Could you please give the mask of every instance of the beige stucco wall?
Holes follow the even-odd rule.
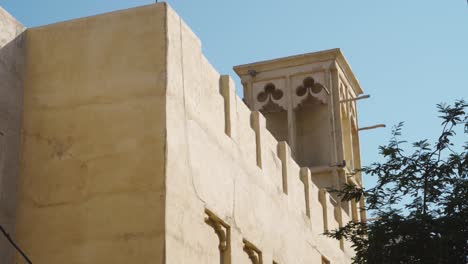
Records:
[[[0,7],[0,223],[12,236],[14,234],[16,203],[16,184],[19,168],[19,160],[20,132],[23,90],[24,46],[24,33],[25,28],[9,14],[5,10]],[[13,249],[4,237],[0,236],[0,263],[12,263]]]
[[[320,263],[322,256],[334,263],[349,263],[353,253],[348,244],[341,248],[340,242],[323,236],[324,230],[336,228],[349,218],[338,210],[338,202],[323,190],[329,178],[337,179],[336,171],[311,172],[308,168],[300,168],[292,157],[290,147],[284,142],[278,142],[267,129],[265,118],[258,112],[252,112],[236,94],[233,79],[217,72],[203,55],[201,42],[179,16],[166,4],[157,4],[30,29],[26,33],[26,59],[21,139],[21,170],[19,175],[16,236],[18,242],[35,263],[113,263],[219,263],[219,238],[212,227],[206,223],[207,211],[229,229],[229,253],[231,261],[222,264],[252,264],[243,248],[246,240],[261,251],[263,263]]]
[[[205,223],[205,209],[209,210],[231,227],[231,263],[252,263],[243,249],[243,238],[252,243],[262,252],[263,263],[319,263],[323,255],[335,263],[349,263],[353,253],[347,244],[344,251],[340,250],[339,242],[323,236],[324,227],[323,208],[319,200],[319,189],[312,181],[310,171],[302,182],[300,168],[287,152],[282,158],[281,146],[266,129],[263,116],[251,112],[240,98],[236,96],[233,81],[227,76],[221,76],[203,56],[200,41],[174,11],[168,10],[168,77],[167,100],[167,131],[166,254],[168,263],[219,263],[218,239],[212,227]],[[338,227],[333,200],[326,193],[323,198],[329,229]],[[227,117],[224,109],[230,109]],[[308,203],[310,218],[306,212]],[[303,172],[309,171],[304,167]]]
[[[165,133],[166,41],[165,4],[157,4],[27,30],[27,57],[22,140],[22,155],[18,194],[17,241],[35,263],[59,264],[66,263],[113,263],[164,263],[164,193]]]

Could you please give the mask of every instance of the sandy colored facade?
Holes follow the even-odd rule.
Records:
[[[20,135],[24,73],[24,27],[4,10],[0,6],[0,224],[6,229],[14,233],[16,209],[16,183],[19,173],[19,159]],[[10,263],[13,256],[13,251],[5,238],[0,238],[0,263]]]
[[[237,96],[233,79],[216,71],[203,55],[200,40],[165,2],[26,30],[4,11],[0,9],[0,55],[11,52],[7,46],[14,47],[14,56],[6,57],[7,62],[19,68],[12,74],[11,69],[0,64],[0,126],[4,135],[0,137],[0,189],[1,193],[0,218],[35,264],[135,263],[240,264],[350,263],[353,252],[348,243],[324,237],[322,233],[351,221],[365,221],[365,214],[357,203],[342,203],[325,190],[351,180],[361,185],[361,176],[346,177],[360,165],[356,102],[351,100],[363,92],[339,49],[238,66],[234,69],[242,80],[245,100]],[[1,252],[9,252],[1,263],[12,263],[13,250],[5,243],[0,245]],[[2,118],[6,113],[16,113],[12,118]]]

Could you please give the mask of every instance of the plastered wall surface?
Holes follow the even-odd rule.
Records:
[[[16,186],[19,169],[19,157],[20,135],[22,105],[24,68],[24,33],[25,27],[18,22],[13,17],[0,7],[0,224],[13,236],[15,230],[16,200]],[[0,238],[0,263],[12,263],[13,249],[9,243],[4,238]]]
[[[338,228],[336,203],[328,194],[322,193],[324,206],[319,201],[321,192],[312,181],[312,176],[307,168],[301,169],[292,158],[288,146],[283,143],[278,143],[266,128],[264,116],[257,112],[251,112],[235,92],[234,83],[229,76],[221,76],[209,63],[202,54],[200,41],[175,12],[168,9],[168,77],[167,100],[167,136],[166,249],[167,263],[220,263],[220,238],[215,229],[206,223],[206,210],[214,214],[229,227],[229,252],[222,263],[256,263],[252,258],[262,259],[262,263],[320,263],[323,255],[334,263],[349,263],[353,253],[347,244],[341,249],[338,241],[324,237],[324,209],[327,213],[329,229]],[[262,253],[249,255],[244,248],[246,241]],[[288,185],[285,191],[285,177]]]
[[[21,173],[19,181],[18,198],[17,241],[35,263],[57,264],[62,263],[103,263],[164,263],[164,199],[166,50],[165,4],[158,4],[29,29],[27,33],[27,56],[23,120]]]
[[[349,210],[323,188],[339,183],[348,168],[334,169],[323,165],[338,162],[346,149],[355,156],[359,156],[359,148],[341,145],[342,123],[349,124],[333,114],[340,111],[341,92],[332,92],[321,119],[332,118],[315,136],[335,140],[328,146],[322,143],[323,151],[297,150],[285,141],[291,141],[289,120],[282,128],[282,121],[291,117],[290,113],[277,117],[268,127],[279,132],[275,137],[267,128],[267,120],[256,108],[237,96],[232,78],[217,72],[203,55],[201,42],[181,18],[165,2],[141,7],[29,29],[25,33],[24,106],[10,98],[11,105],[22,111],[22,122],[17,121],[17,139],[21,136],[20,165],[16,211],[16,240],[35,263],[67,263],[78,264],[97,263],[244,264],[275,263],[280,264],[321,263],[323,256],[332,263],[350,263],[354,253],[348,244],[322,236],[324,230],[334,229],[351,219]],[[349,83],[349,70],[336,68],[333,73],[318,75],[317,79],[334,87],[353,84],[353,78]],[[322,62],[332,66],[337,51],[329,51]],[[300,128],[306,132],[296,135],[307,144],[310,127]],[[348,141],[358,145],[358,139],[350,137]],[[298,162],[294,158],[296,154],[306,158]],[[318,165],[309,162],[319,156]],[[247,94],[247,102],[252,102],[252,95]],[[13,58],[23,58],[20,53]],[[283,60],[275,66],[282,67]]]

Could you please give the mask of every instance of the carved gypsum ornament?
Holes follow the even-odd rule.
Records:
[[[228,227],[223,224],[220,220],[210,213],[208,211],[205,220],[206,223],[213,228],[219,240],[219,245],[218,247],[221,252],[221,254],[225,252],[228,248],[229,239],[228,236]]]
[[[281,90],[276,88],[276,87],[273,83],[269,83],[265,85],[264,90],[257,95],[257,101],[264,104],[260,110],[262,112],[277,112],[285,109],[275,102],[276,101],[280,100],[283,96],[285,94]]]
[[[303,80],[303,84],[297,87],[295,92],[296,96],[300,98],[299,103],[295,106],[307,104],[312,104],[317,100],[323,104],[327,103],[326,91],[325,87],[321,84],[317,82],[312,78],[308,77]]]
[[[262,260],[260,251],[248,241],[244,240],[244,245],[243,249],[247,254],[249,258],[252,262],[252,264],[262,264]]]
[[[305,96],[304,97],[300,102],[298,102],[294,109],[297,110],[297,109],[301,109],[307,106],[321,105],[325,104],[323,102],[319,100],[315,97],[309,94]]]

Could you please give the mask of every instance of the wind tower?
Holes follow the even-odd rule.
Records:
[[[240,76],[243,87],[245,102],[251,110],[258,110],[265,116],[267,127],[278,141],[286,141],[290,146],[292,155],[301,167],[309,167],[313,175],[313,181],[322,188],[341,185],[343,182],[352,181],[359,185],[363,185],[360,173],[352,177],[347,177],[356,169],[361,167],[359,143],[357,110],[356,99],[364,92],[339,48],[323,51],[236,66],[234,70]],[[357,219],[356,205],[352,204],[353,212],[353,218]],[[344,204],[344,209],[349,213],[349,204]]]

